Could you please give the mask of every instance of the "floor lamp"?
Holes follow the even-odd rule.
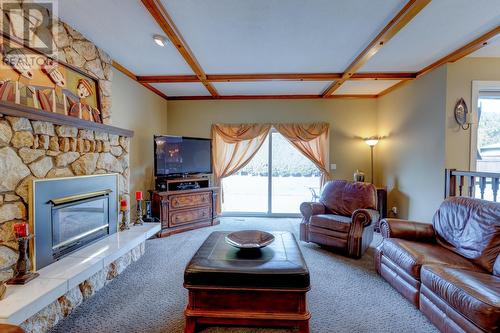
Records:
[[[365,143],[369,145],[370,146],[371,166],[371,182],[373,185],[374,181],[374,150],[375,144],[376,146],[379,141],[379,138],[377,137],[370,137],[372,138],[368,138],[364,139]]]

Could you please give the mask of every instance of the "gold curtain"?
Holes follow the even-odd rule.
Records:
[[[272,126],[268,124],[213,124],[212,129],[213,159],[214,173],[214,186],[220,186],[222,178],[227,177],[235,173],[248,164],[260,148],[265,140]],[[221,213],[222,191],[218,197],[216,209],[217,213]]]
[[[295,147],[305,156],[316,165],[321,172],[321,187],[330,179],[330,174],[328,166],[328,141],[329,123],[311,123],[309,124],[279,124],[273,125],[280,134],[281,134]]]

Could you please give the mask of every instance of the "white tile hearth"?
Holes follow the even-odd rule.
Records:
[[[58,261],[38,271],[39,277],[23,286],[8,286],[5,298],[0,301],[0,323],[9,323],[18,325],[44,308],[61,296],[105,267],[160,231],[160,223],[147,223],[141,226],[134,226],[129,230],[122,232],[118,232],[65,257]]]

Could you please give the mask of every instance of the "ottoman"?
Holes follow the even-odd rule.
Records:
[[[184,287],[189,290],[188,303],[185,312],[186,320],[185,333],[191,333],[204,326],[211,325],[223,326],[227,325],[265,327],[297,327],[301,333],[309,332],[309,314],[306,304],[306,294],[310,287],[309,272],[293,233],[285,232],[272,232],[276,239],[273,243],[257,252],[250,255],[246,252],[242,252],[226,243],[224,238],[229,232],[212,232],[187,265],[184,274]]]

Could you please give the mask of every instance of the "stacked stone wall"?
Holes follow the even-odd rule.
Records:
[[[17,244],[13,230],[13,223],[28,222],[29,200],[29,187],[34,179],[54,178],[111,173],[118,173],[120,195],[128,197],[129,187],[129,153],[130,139],[126,137],[63,125],[59,126],[47,122],[33,121],[23,118],[0,115],[0,282],[12,276],[13,272],[12,268],[17,259]]]

